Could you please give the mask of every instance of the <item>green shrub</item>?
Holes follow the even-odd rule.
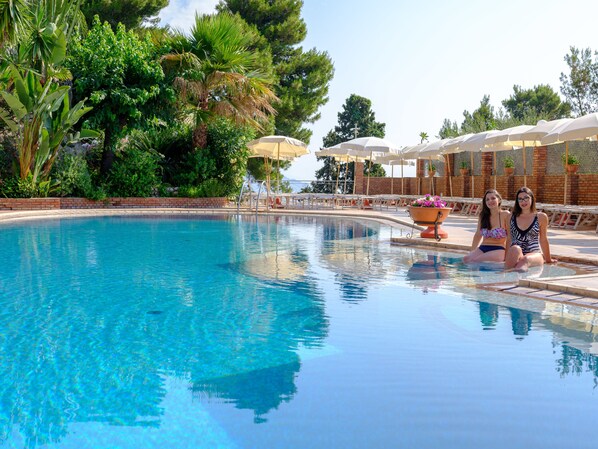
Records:
[[[505,156],[503,163],[504,168],[514,168],[515,166],[515,164],[513,158],[510,156]]]
[[[238,194],[246,172],[247,154],[246,144],[253,135],[253,131],[248,128],[241,127],[224,119],[212,121],[208,126],[208,138],[207,147],[203,149],[195,149],[188,152],[181,157],[177,172],[173,179],[173,184],[181,186],[200,186],[205,182],[213,179],[218,180],[224,190],[223,194],[216,196],[226,196]]]
[[[4,179],[0,184],[0,194],[9,198],[37,198],[48,197],[51,191],[56,190],[56,184],[49,181],[44,181],[37,183],[33,180],[33,176],[29,174],[28,178],[22,179],[17,176]]]
[[[116,155],[116,159],[108,176],[108,190],[110,195],[124,197],[146,197],[151,196],[160,184],[160,169],[159,162],[161,157],[156,151],[143,151],[133,146],[130,146],[125,149]]]
[[[197,186],[181,186],[178,191],[178,197],[222,197],[227,196],[227,186],[221,182],[217,179],[210,179],[203,182]]]
[[[93,189],[91,177],[85,157],[79,154],[67,154],[62,155],[55,163],[52,170],[52,178],[57,181],[59,185],[57,191],[58,196],[66,196],[89,197],[92,193]]]

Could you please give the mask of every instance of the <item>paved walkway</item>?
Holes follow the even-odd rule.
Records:
[[[552,256],[557,258],[562,263],[573,264],[579,271],[579,275],[555,278],[544,278],[532,280],[523,279],[516,285],[506,285],[496,288],[506,292],[529,296],[550,301],[568,303],[598,308],[598,234],[594,231],[567,230],[549,228],[548,233]],[[151,209],[56,210],[42,211],[0,211],[0,221],[24,220],[43,217],[72,216],[121,215],[140,214],[148,215],[161,214],[200,214],[221,213],[224,209]],[[448,217],[443,226],[448,233],[448,238],[439,242],[432,239],[421,239],[416,231],[413,239],[399,238],[392,238],[394,244],[422,245],[435,248],[467,251],[470,247],[473,236],[477,227],[477,218],[455,214]],[[275,210],[270,213],[309,215],[332,215],[383,220],[392,224],[411,226],[411,220],[405,210],[391,211],[344,209],[313,209],[309,210]],[[228,208],[227,212],[236,212],[235,208]]]

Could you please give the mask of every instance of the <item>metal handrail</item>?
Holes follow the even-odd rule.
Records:
[[[256,201],[256,213],[258,213],[259,204],[259,200],[262,189],[262,188],[266,183],[265,181],[261,181],[260,183],[259,181],[259,186]],[[268,210],[269,206],[269,191],[266,187],[265,192],[266,190],[266,210]]]
[[[243,196],[244,191],[246,186],[248,186],[248,181],[244,181],[241,187],[237,203],[237,214],[241,213],[240,212],[240,206]]]

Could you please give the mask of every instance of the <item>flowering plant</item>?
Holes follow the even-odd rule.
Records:
[[[426,194],[424,197],[414,200],[411,204],[412,207],[423,207],[438,208],[442,208],[446,207],[446,201],[442,200],[440,196],[434,196],[430,194]]]

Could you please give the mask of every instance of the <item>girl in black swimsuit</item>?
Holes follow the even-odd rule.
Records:
[[[549,244],[547,236],[548,218],[542,211],[537,213],[534,194],[529,188],[523,187],[518,190],[512,216],[505,263],[505,268],[526,271],[529,267],[542,265],[546,263],[553,263],[557,261],[551,257]]]

